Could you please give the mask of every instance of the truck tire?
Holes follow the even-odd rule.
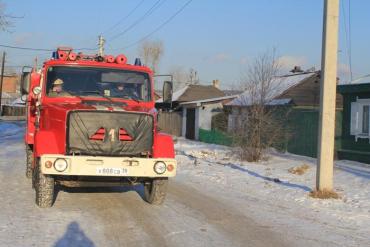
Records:
[[[35,168],[33,176],[34,176],[34,185],[36,196],[36,203],[39,207],[43,208],[47,208],[52,206],[54,202],[54,196],[55,188],[54,190],[55,183],[54,178],[50,176],[43,174],[42,174],[39,162],[37,162],[37,166]]]
[[[33,151],[29,145],[26,145],[26,177],[28,178],[32,178],[32,172],[33,156]]]
[[[144,184],[144,200],[151,204],[156,205],[162,205],[166,196],[168,182],[168,178],[157,178],[159,179],[154,179],[149,182]]]

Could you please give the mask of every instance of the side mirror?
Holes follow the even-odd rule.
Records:
[[[20,91],[22,95],[27,94],[29,94],[29,89],[31,81],[31,77],[32,69],[31,67],[23,67],[22,72],[20,84]]]
[[[163,103],[167,103],[172,104],[173,85],[172,81],[164,81],[163,86]]]

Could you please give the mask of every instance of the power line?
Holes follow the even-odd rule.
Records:
[[[349,25],[348,29],[349,35],[349,64],[350,68],[351,80],[353,79],[352,68],[352,40],[351,36],[352,38],[351,31],[351,0],[348,0],[348,19]]]
[[[8,48],[13,49],[25,50],[38,51],[53,51],[55,50],[40,48],[35,48],[25,47],[13,46],[0,44],[0,47]]]
[[[123,31],[113,36],[110,40],[111,41],[112,41],[123,35],[133,28],[141,22],[147,17],[149,16],[165,2],[167,0],[157,0],[152,6],[152,7],[145,12],[143,16],[139,18],[133,23]]]
[[[188,0],[182,7],[171,16],[164,22],[151,32],[135,42],[134,42],[127,46],[122,48],[123,50],[131,47],[134,46],[143,41],[152,35],[157,32],[170,22],[179,14],[194,0]]]
[[[145,0],[143,0],[139,2],[127,15],[122,18],[112,26],[103,32],[101,33],[107,33],[111,31],[117,27],[119,25],[125,20],[131,16],[142,4]]]
[[[352,66],[351,44],[351,40],[350,25],[351,27],[350,14],[351,10],[350,9],[350,0],[348,0],[348,12],[349,10],[348,17],[348,28],[347,25],[346,11],[345,8],[344,1],[341,2],[341,5],[343,14],[343,18],[345,37],[345,42],[347,53],[348,60],[350,73],[350,78],[351,82],[353,79]]]
[[[12,46],[8,45],[0,44],[0,48],[1,47],[12,49],[24,50],[35,51],[49,51],[51,52],[56,50],[54,49],[38,48],[24,47],[16,46]],[[96,50],[96,48],[76,48],[78,49],[73,49],[76,50]]]

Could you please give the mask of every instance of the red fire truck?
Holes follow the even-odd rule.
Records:
[[[143,184],[144,188],[143,198],[151,204],[161,204],[165,198],[168,178],[175,176],[177,166],[172,137],[158,131],[154,96],[153,73],[148,67],[142,66],[140,60],[136,59],[134,64],[128,64],[125,55],[111,56],[87,55],[75,52],[69,48],[58,48],[51,59],[45,62],[40,70],[24,69],[21,81],[21,89],[27,108],[27,123],[25,135],[26,153],[27,151],[26,176],[31,179],[36,196],[36,204],[40,207],[52,207],[55,198],[57,185],[68,186],[110,186]],[[170,102],[172,93],[172,82],[165,82],[163,89],[164,102]]]

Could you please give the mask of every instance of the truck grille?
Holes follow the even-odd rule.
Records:
[[[151,153],[153,144],[153,116],[142,113],[118,112],[81,111],[74,111],[69,113],[67,123],[67,153],[72,154],[110,156],[143,156]]]

